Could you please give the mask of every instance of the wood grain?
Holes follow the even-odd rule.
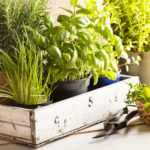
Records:
[[[114,84],[85,93],[65,100],[45,107],[41,108],[35,110],[35,118],[36,122],[35,126],[36,134],[36,144],[37,144],[41,143],[50,139],[54,139],[58,137],[79,129],[90,126],[90,125],[98,122],[103,120],[109,116],[125,106],[124,100],[126,100],[126,95],[129,89],[129,87],[128,83],[134,83],[138,82],[138,78],[134,77],[133,78],[122,81],[118,83]]]
[[[17,107],[8,106],[0,105],[0,119],[1,123],[3,120],[3,122],[14,123],[20,125],[26,126],[30,126],[30,122],[29,118],[30,116],[30,112],[29,110]]]
[[[17,107],[0,105],[0,138],[32,146],[33,147],[39,147],[53,141],[69,135],[80,130],[88,127],[103,121],[108,117],[116,112],[125,106],[124,100],[126,100],[126,95],[129,89],[128,83],[136,83],[139,81],[138,77],[132,77],[122,76],[123,80],[117,83],[107,86],[79,95],[75,96],[59,102],[46,106],[31,110]]]

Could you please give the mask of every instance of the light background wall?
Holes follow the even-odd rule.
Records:
[[[46,11],[50,12],[52,15],[55,21],[56,24],[57,15],[58,16],[60,14],[67,14],[64,10],[59,7],[62,7],[68,9],[72,9],[72,6],[70,4],[70,0],[49,0],[49,2],[47,6],[47,10]],[[79,0],[79,4],[83,5],[84,4],[84,0]],[[29,3],[30,0],[25,0],[26,3]]]
[[[66,12],[62,9],[58,7],[63,7],[67,9],[72,9],[71,5],[70,4],[70,0],[50,0],[47,6],[47,11],[49,11],[51,13],[55,20],[56,21],[57,16],[60,14],[66,14]],[[84,0],[79,0],[79,4],[83,5],[84,4]]]

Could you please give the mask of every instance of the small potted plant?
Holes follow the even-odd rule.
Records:
[[[102,17],[98,17],[101,12],[97,13],[95,20],[85,14],[82,13],[83,8],[78,5],[78,1],[70,1],[73,7],[73,11],[67,10],[72,15],[58,15],[57,21],[61,24],[58,26],[54,26],[53,19],[49,13],[45,14],[44,20],[45,28],[43,33],[33,31],[35,41],[39,47],[45,54],[45,59],[46,65],[45,70],[51,70],[51,78],[50,84],[55,85],[56,89],[54,93],[57,93],[54,99],[62,99],[78,94],[80,94],[88,90],[88,87],[90,83],[90,78],[92,74],[95,86],[98,81],[99,76],[104,75],[112,79],[116,78],[117,69],[116,56],[121,57],[124,53],[123,48],[121,43],[121,39],[113,34],[110,28],[110,22],[106,21],[110,16],[103,15]],[[94,8],[91,14],[94,14]],[[115,49],[116,50],[112,49],[114,44]],[[102,18],[105,22],[102,23]],[[57,95],[61,98],[56,98]],[[62,92],[62,98],[60,96]],[[65,91],[66,88],[68,92]]]
[[[107,4],[107,10],[109,10],[111,14],[111,22],[113,29],[114,33],[118,35],[122,38],[124,47],[129,54],[129,56],[131,59],[132,63],[128,65],[128,69],[127,71],[125,67],[122,67],[123,72],[124,74],[133,75],[139,75],[141,83],[145,83],[150,84],[150,70],[149,72],[150,55],[149,34],[150,36],[149,20],[150,10],[149,12],[150,6],[150,1],[146,1],[134,0],[132,2],[129,0],[125,0],[121,1],[117,0],[104,0],[105,4]],[[139,55],[141,58],[141,62],[140,60],[139,65],[135,63],[135,65],[132,60],[136,60]]]
[[[4,99],[8,98],[14,101],[16,106],[28,108],[36,108],[36,107],[45,105],[49,103],[51,103],[50,98],[51,93],[52,91],[51,89],[47,87],[48,81],[50,75],[50,71],[47,76],[44,76],[43,66],[44,66],[41,52],[36,50],[36,47],[28,41],[29,42],[20,42],[19,40],[19,49],[15,49],[15,56],[12,58],[5,52],[2,50],[0,50],[2,63],[1,68],[4,73],[5,73],[4,76],[7,83],[6,85],[0,86],[0,97],[3,97]]]
[[[40,1],[30,0],[30,1],[27,5],[26,0],[14,0],[16,1],[8,0],[4,0],[6,1],[0,0],[0,11],[1,9],[0,16],[0,49],[1,49],[6,52],[9,56],[13,57],[14,53],[14,47],[18,47],[17,38],[18,36],[21,40],[25,40],[24,32],[25,32],[24,28],[25,26],[29,28],[29,27],[33,29],[33,30],[37,30],[40,31],[41,29],[41,24],[42,26],[43,22],[41,22],[41,17],[44,15],[47,2],[47,0],[38,0]],[[0,70],[0,85],[2,86],[6,84],[8,84],[7,83],[4,77],[5,73]],[[33,33],[28,30],[26,30],[27,33],[31,35]],[[0,60],[0,64],[2,65],[1,58]]]
[[[128,84],[130,85],[130,89],[127,95],[127,99],[126,103],[130,104],[135,103],[136,103],[136,107],[137,106],[140,117],[144,120],[143,121],[150,125],[150,87],[149,85],[137,83],[136,85]]]
[[[18,44],[16,39],[17,39],[18,36],[21,40],[25,40],[24,31],[25,26],[26,28],[26,32],[28,32],[28,35],[32,36],[32,32],[29,31],[31,30],[27,30],[29,28],[33,28],[31,29],[40,31],[42,29],[42,25],[44,24],[41,18],[43,18],[43,16],[45,13],[46,5],[48,1],[46,0],[37,0],[39,1],[32,0],[14,0],[16,1],[8,0],[4,0],[6,1],[0,0],[0,11],[1,9],[0,16],[0,49],[1,49],[8,53],[8,54],[13,56],[14,52],[14,47],[17,47]]]
[[[41,26],[43,23],[41,20],[41,18],[45,12],[47,1],[48,0],[41,0],[35,1],[37,0],[31,0],[27,3],[26,4],[26,0],[4,0],[0,0],[0,11],[1,9],[0,16],[0,49],[4,50],[6,52],[10,55],[12,56],[14,55],[14,51],[13,47],[17,47],[17,38],[18,36],[21,40],[25,40],[24,31],[24,26],[31,27],[32,29],[40,31],[41,30]],[[29,30],[28,32],[27,30],[28,34],[32,34]]]
[[[97,0],[95,1],[91,1],[87,0],[86,3],[85,7],[81,6],[82,5],[77,5],[78,11],[77,9],[77,14],[83,15],[89,18],[91,22],[90,26],[94,31],[93,33],[96,38],[97,36],[97,45],[99,49],[103,49],[110,55],[105,59],[105,63],[108,64],[110,64],[109,69],[105,70],[103,70],[100,74],[99,83],[101,86],[106,85],[117,82],[120,80],[120,73],[117,60],[118,59],[121,57],[127,59],[127,55],[124,50],[123,47],[120,37],[114,34],[111,25],[110,18],[110,14],[108,10],[107,11],[107,6],[103,5],[102,6],[102,1]]]

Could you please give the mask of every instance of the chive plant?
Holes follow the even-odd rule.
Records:
[[[16,103],[29,105],[36,104],[44,103],[48,101],[51,93],[51,88],[47,88],[47,84],[49,79],[50,74],[50,70],[46,77],[44,76],[43,63],[43,57],[41,52],[36,49],[34,45],[29,42],[25,43],[26,42],[19,42],[19,49],[15,49],[15,56],[12,58],[5,52],[2,50],[0,50],[1,55],[2,65],[1,67],[3,72],[5,72],[5,78],[8,83],[9,87],[7,86],[1,86],[0,91],[0,96],[14,100]]]

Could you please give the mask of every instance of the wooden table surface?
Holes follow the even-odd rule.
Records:
[[[99,129],[103,129],[103,124],[101,123],[86,129],[75,134],[59,140],[53,142],[42,147],[37,149],[38,150],[146,150],[150,149],[150,127],[149,127],[142,122],[139,118],[140,117],[136,117],[135,119],[130,121],[130,122],[126,128],[121,130],[117,133],[106,138],[92,139],[92,137],[99,133],[95,130]],[[12,143],[5,141],[0,141],[0,150],[33,150],[33,148],[17,144]],[[85,132],[90,131],[90,134]]]

